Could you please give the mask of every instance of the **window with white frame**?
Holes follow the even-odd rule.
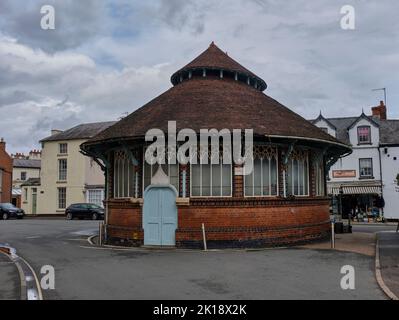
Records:
[[[87,201],[88,203],[95,204],[102,207],[103,206],[104,194],[104,190],[102,189],[91,189],[87,190]]]
[[[219,152],[219,164],[211,163],[211,152],[209,151],[199,157],[197,164],[191,164],[190,169],[191,175],[190,179],[191,185],[191,197],[232,197],[232,164],[223,164],[223,159],[222,152]],[[208,163],[206,164],[201,158],[208,156]]]
[[[24,201],[28,201],[28,188],[24,188]]]
[[[61,181],[66,181],[67,179],[67,159],[59,159],[58,162],[58,180]]]
[[[323,157],[321,153],[315,153],[313,159],[314,178],[315,180],[315,188],[316,196],[324,196],[325,194],[325,181],[324,168],[324,164]]]
[[[278,157],[277,148],[272,146],[254,146],[254,167],[252,173],[244,176],[244,188],[246,197],[257,196],[277,196],[278,192],[278,168],[277,170]]]
[[[138,191],[137,180],[138,182],[137,172],[128,154],[124,151],[121,150],[114,153],[114,198],[122,198],[137,197],[137,189]]]
[[[360,178],[372,178],[373,176],[373,167],[372,158],[361,158],[363,159],[359,159],[359,166]]]
[[[27,177],[27,172],[23,171],[20,173],[20,180],[22,181],[26,181]]]
[[[360,126],[357,128],[358,138],[358,143],[361,144],[370,144],[371,142],[371,127],[369,126]]]
[[[66,188],[64,187],[60,187],[62,188],[58,188],[58,208],[61,209],[65,209],[66,207]]]
[[[68,144],[66,143],[60,143],[59,146],[59,154],[67,154],[68,152]]]
[[[287,194],[297,196],[305,196],[309,195],[309,170],[308,155],[308,151],[299,149],[294,149],[288,161],[287,176]]]

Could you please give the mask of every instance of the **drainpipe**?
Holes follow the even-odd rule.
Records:
[[[379,158],[380,175],[381,187],[381,196],[383,199],[383,184],[382,167],[381,151],[381,147],[380,144],[378,148]],[[384,208],[382,208],[382,217],[383,221],[385,220],[384,217]]]
[[[105,204],[105,210],[104,225],[105,223],[104,232],[104,239],[106,242],[107,238],[107,234],[108,216],[108,193],[109,195],[108,188],[108,169],[106,166],[104,171],[105,179],[105,188],[104,192]]]

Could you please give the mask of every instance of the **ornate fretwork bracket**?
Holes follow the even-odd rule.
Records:
[[[288,160],[289,160],[291,156],[294,151],[294,147],[297,141],[296,140],[294,141],[290,144],[288,149],[286,153],[284,155],[282,160],[283,162],[283,166],[287,166],[288,162]]]
[[[129,158],[131,162],[134,166],[138,166],[139,164],[139,163],[134,154],[132,150],[125,145],[123,145],[123,149]]]

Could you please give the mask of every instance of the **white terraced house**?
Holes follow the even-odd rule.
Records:
[[[39,179],[29,179],[22,186],[22,207],[27,214],[64,214],[65,210],[70,204],[77,203],[93,203],[102,206],[104,197],[104,187],[105,181],[104,174],[97,163],[91,158],[83,155],[80,151],[80,145],[91,137],[113,124],[115,122],[101,122],[99,123],[82,124],[64,131],[56,130],[52,130],[52,135],[42,140],[41,170]]]
[[[329,172],[327,185],[329,194],[336,198],[341,192],[343,215],[356,214],[356,210],[362,212],[371,217],[372,211],[376,212],[381,203],[380,197],[384,198],[385,206],[381,212],[387,220],[399,220],[399,120],[387,119],[386,107],[381,100],[380,105],[372,108],[372,115],[368,116],[363,111],[360,116],[352,117],[326,118],[321,114],[312,122],[317,126],[343,142],[350,144],[353,149],[353,153],[337,161],[331,168]]]

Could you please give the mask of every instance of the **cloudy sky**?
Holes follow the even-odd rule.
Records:
[[[376,105],[383,96],[382,92],[372,92],[373,88],[388,87],[388,117],[399,118],[399,2],[395,0],[286,0],[156,0],[142,1],[58,0],[0,0],[0,136],[5,138],[10,152],[25,152],[39,147],[38,141],[47,136],[52,128],[65,129],[81,123],[114,120],[136,109],[170,87],[170,75],[206,49],[212,41],[245,66],[263,78],[269,84],[266,93],[307,118],[316,117],[321,110],[327,117],[359,115],[363,108],[367,114],[371,105]],[[346,4],[356,8],[356,30],[344,30],[340,27],[341,9]],[[41,15],[40,8],[47,3],[55,7],[55,30],[42,30],[40,26]]]

